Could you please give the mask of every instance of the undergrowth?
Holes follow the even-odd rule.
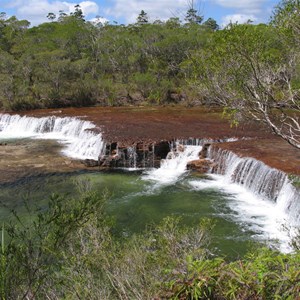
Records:
[[[167,217],[158,226],[151,226],[143,233],[120,239],[113,235],[114,222],[104,213],[104,206],[107,196],[81,190],[81,197],[73,198],[56,195],[51,195],[48,209],[28,208],[28,213],[32,217],[23,219],[14,212],[12,221],[2,226],[1,243],[1,289],[0,287],[1,299],[151,299],[191,299],[256,299],[300,299],[300,251],[290,254],[283,254],[271,249],[257,247],[258,249],[239,260],[229,262],[220,257],[214,257],[207,251],[209,242],[209,233],[214,224],[205,218],[195,228],[188,228],[180,224],[180,218]]]

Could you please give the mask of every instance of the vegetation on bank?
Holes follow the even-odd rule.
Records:
[[[300,294],[299,248],[294,254],[281,254],[276,251],[260,247],[242,259],[229,262],[208,252],[209,233],[213,225],[210,220],[202,220],[198,227],[191,228],[181,227],[179,218],[169,217],[157,226],[151,226],[142,234],[119,238],[115,235],[113,222],[104,212],[104,207],[107,196],[100,196],[81,187],[81,197],[75,198],[55,195],[51,196],[48,208],[27,209],[31,217],[24,219],[14,213],[15,218],[8,224],[3,225],[1,241],[0,286],[1,299],[242,299],[297,299]]]
[[[208,37],[215,27],[205,23],[201,25],[190,16],[188,23],[184,24],[176,17],[164,22],[157,20],[152,24],[148,23],[147,15],[143,10],[137,18],[137,23],[128,25],[106,24],[99,23],[95,24],[85,21],[78,5],[74,14],[68,15],[62,12],[57,18],[52,14],[48,15],[50,22],[31,28],[29,22],[25,20],[18,20],[14,17],[7,18],[3,13],[0,20],[0,47],[1,55],[0,72],[1,76],[0,97],[0,104],[7,109],[17,110],[40,107],[79,106],[92,105],[96,103],[103,105],[119,105],[131,103],[162,103],[177,100],[172,98],[172,94],[184,96],[188,91],[185,79],[186,74],[180,65],[188,56],[192,50],[201,49],[207,41]]]

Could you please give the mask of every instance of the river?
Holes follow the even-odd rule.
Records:
[[[130,235],[135,232],[141,232],[148,224],[157,223],[166,216],[173,215],[181,217],[183,223],[192,226],[205,217],[214,219],[216,225],[212,234],[211,251],[214,253],[234,257],[242,256],[255,243],[263,243],[287,252],[291,250],[289,243],[289,234],[283,227],[289,226],[289,216],[283,207],[275,201],[238,182],[233,182],[227,174],[215,174],[199,175],[186,169],[187,162],[196,159],[202,147],[201,141],[193,145],[186,144],[179,152],[178,146],[183,147],[180,143],[175,144],[170,152],[159,168],[136,169],[134,163],[130,168],[101,171],[81,167],[76,159],[96,158],[106,146],[101,133],[88,130],[96,127],[94,123],[71,117],[45,117],[41,118],[0,115],[0,142],[7,152],[0,158],[4,163],[9,156],[9,149],[23,148],[29,151],[23,155],[20,163],[14,164],[14,172],[21,175],[0,184],[0,200],[2,204],[1,217],[7,219],[12,208],[24,213],[24,199],[35,205],[46,207],[48,198],[51,193],[59,193],[77,196],[77,185],[83,182],[100,193],[107,191],[110,196],[105,210],[115,219],[118,234]],[[4,178],[5,167],[10,171],[10,163],[4,164],[1,169]],[[58,166],[67,161],[65,168]],[[26,159],[32,161],[28,164],[23,164]],[[52,163],[57,166],[51,170]],[[24,168],[29,172],[23,174]],[[69,164],[75,164],[69,169]],[[42,163],[38,161],[39,156]]]

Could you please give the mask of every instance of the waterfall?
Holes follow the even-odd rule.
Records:
[[[195,145],[185,145],[178,143],[180,142],[176,142],[171,146],[171,150],[165,159],[162,160],[160,168],[156,169],[148,170],[143,177],[144,180],[150,180],[162,185],[166,185],[175,183],[186,171],[186,166],[189,161],[195,160],[199,158],[199,153],[203,146]]]
[[[161,160],[160,168],[146,171],[143,177],[146,180],[150,180],[162,185],[172,184],[179,180],[186,172],[186,167],[188,162],[199,159],[199,154],[206,143],[211,143],[216,141],[212,139],[208,139],[190,138],[188,139],[178,139],[169,143],[170,152],[168,154],[166,158]],[[220,140],[218,141],[231,142],[238,140],[234,138],[226,139]]]
[[[216,146],[210,146],[208,153],[208,157],[214,161],[215,165],[208,179],[190,179],[189,184],[194,190],[216,190],[222,193],[227,200],[226,207],[230,209],[230,213],[226,212],[226,217],[241,225],[243,229],[252,233],[256,240],[262,240],[271,246],[279,249],[283,252],[289,252],[293,250],[290,244],[291,238],[296,233],[295,228],[299,228],[300,224],[300,193],[292,184],[285,173],[270,167],[255,159],[247,157],[241,157],[227,150],[220,149]]]
[[[285,181],[277,199],[277,206],[289,216],[289,219],[292,226],[296,226],[299,227],[300,225],[300,193],[299,189],[295,188],[286,175]]]
[[[136,169],[137,167],[137,154],[136,147],[127,147],[127,168],[132,169]]]
[[[223,175],[227,178],[228,182],[233,182],[242,185],[255,194],[265,197],[272,200],[276,201],[285,181],[286,174],[276,169],[270,168],[263,163],[252,158],[242,158],[229,151],[218,149],[214,149],[217,147],[210,147],[210,150],[208,154],[210,158],[214,160],[217,164],[213,171],[214,173]]]
[[[216,147],[210,147],[209,153],[209,157],[215,161],[217,165],[213,170],[213,173],[224,175],[226,183],[236,183],[244,187],[259,197],[266,200],[273,201],[277,209],[287,216],[290,224],[298,226],[300,225],[300,192],[292,184],[287,175],[283,172],[265,165],[264,163],[255,159],[246,157],[240,157],[230,151],[219,149]]]
[[[96,127],[92,122],[84,121],[74,117],[60,117],[52,116],[40,118],[16,115],[0,114],[0,139],[36,138],[37,139],[52,139],[57,140],[65,146],[62,152],[65,155],[73,158],[82,159],[93,159],[97,160],[99,156],[104,150],[105,146],[101,133],[96,133],[92,130]]]

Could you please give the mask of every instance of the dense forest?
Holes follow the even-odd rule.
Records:
[[[48,14],[49,21],[32,28],[27,20],[18,20],[15,16],[7,18],[5,13],[0,14],[0,107],[5,110],[17,110],[54,107],[100,105],[148,105],[178,103],[190,106],[195,105],[218,105],[223,107],[234,123],[238,123],[243,116],[266,123],[273,131],[294,146],[300,148],[299,131],[300,46],[299,2],[295,0],[283,0],[275,9],[270,23],[254,25],[250,21],[246,24],[230,24],[225,28],[220,30],[215,20],[209,18],[204,22],[195,9],[189,9],[183,22],[175,17],[163,22],[159,20],[149,23],[147,13],[142,10],[135,24],[122,25],[97,22],[93,23],[86,21],[78,4],[70,15],[60,12],[59,17],[52,13]]]
[[[157,21],[149,25],[147,15],[143,10],[137,18],[137,23],[129,25],[92,24],[85,21],[81,11],[78,6],[72,15],[60,14],[57,19],[53,13],[48,15],[52,22],[42,24],[36,27],[29,28],[29,22],[12,17],[7,19],[2,14],[1,27],[1,103],[4,108],[16,110],[40,107],[75,106],[89,105],[98,103],[102,105],[124,105],[130,103],[140,104],[152,103],[150,104],[199,98],[188,90],[186,79],[191,78],[191,70],[187,64],[190,53],[203,48],[207,43],[209,37],[217,25],[209,20],[200,26],[196,13],[193,19],[190,15],[188,23],[182,25],[178,18],[173,18],[165,22]]]

